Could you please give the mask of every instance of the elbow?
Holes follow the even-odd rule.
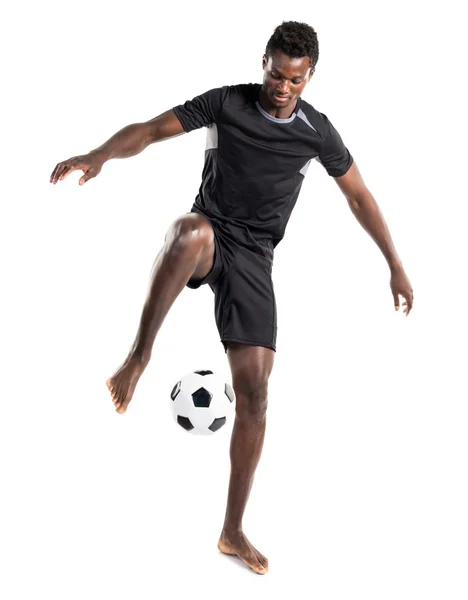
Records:
[[[158,140],[159,136],[159,130],[156,124],[147,122],[140,124],[142,131],[142,136],[143,142],[146,147]]]
[[[371,207],[375,205],[375,201],[370,191],[367,188],[356,193],[347,196],[347,200],[353,212],[360,211]]]
[[[359,198],[360,197],[356,197],[352,196],[354,197],[349,197],[347,198],[348,204],[350,208],[353,213],[356,213],[360,211],[362,207],[362,204]]]

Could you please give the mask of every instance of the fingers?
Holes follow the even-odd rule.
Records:
[[[408,316],[413,306],[413,295],[412,291],[409,295],[404,294],[404,300],[402,304],[403,309],[403,313],[407,316]],[[395,304],[395,310],[399,310],[399,305]]]
[[[394,302],[394,306],[396,311],[398,311],[400,304],[399,295],[397,294],[393,294]]]
[[[64,180],[68,175],[74,171],[78,170],[82,170],[85,172],[88,167],[88,165],[83,161],[81,157],[76,157],[62,162],[57,164],[50,177],[50,182],[55,185],[58,181]]]
[[[76,166],[72,167],[68,161],[58,164],[55,168],[50,178],[50,182],[55,185],[59,180],[62,180],[72,172],[80,167]]]
[[[56,184],[56,183],[63,172],[66,168],[66,162],[61,162],[63,163],[58,163],[54,169],[51,175],[50,180],[51,183]]]
[[[62,167],[57,175],[58,180],[63,180],[68,174],[72,172],[71,167],[67,166],[62,166]]]
[[[404,313],[408,316],[413,306],[413,302],[414,296],[412,291],[408,296],[405,296],[405,301],[403,304],[406,308],[405,307]]]

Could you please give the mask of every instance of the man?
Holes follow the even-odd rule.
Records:
[[[185,286],[192,288],[208,283],[214,292],[216,322],[230,365],[236,397],[236,414],[230,449],[231,471],[225,520],[218,547],[222,552],[237,555],[256,572],[262,574],[268,570],[268,561],[246,538],[242,529],[242,519],[264,441],[268,383],[276,349],[276,307],[271,278],[274,248],[282,238],[310,161],[316,157],[339,185],[357,219],[379,246],[389,265],[395,308],[399,309],[399,295],[403,296],[406,316],[412,308],[413,292],[376,202],[364,183],[350,153],[328,118],[302,99],[301,94],[313,75],[319,54],[316,31],[305,23],[283,22],[275,31],[268,42],[263,60],[263,84],[234,85],[211,90],[146,122],[129,125],[87,155],[75,157],[58,164],[50,177],[54,185],[75,170],[82,170],[81,185],[99,173],[105,160],[134,156],[151,144],[203,127],[208,128],[202,183],[191,212],[180,217],[169,227],[164,244],[155,261],[148,293],[135,341],[127,358],[107,383],[117,412],[125,412],[140,377],[150,360],[154,339],[173,302]]]

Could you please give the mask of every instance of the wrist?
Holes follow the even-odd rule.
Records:
[[[103,163],[109,160],[110,159],[110,155],[108,151],[107,151],[102,148],[98,148],[94,150],[93,150],[88,153],[88,155],[97,157],[99,161]]]
[[[388,260],[388,264],[391,272],[394,273],[399,271],[403,269],[403,266],[401,260],[397,257]]]

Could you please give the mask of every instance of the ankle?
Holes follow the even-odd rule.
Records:
[[[150,362],[151,358],[151,352],[147,352],[140,350],[142,349],[135,348],[130,351],[128,358],[130,360],[136,361],[142,365],[145,366]]]
[[[230,525],[224,525],[222,532],[222,535],[225,535],[228,539],[232,537],[236,537],[242,534],[243,533],[242,526],[243,525],[232,525],[228,524]]]

